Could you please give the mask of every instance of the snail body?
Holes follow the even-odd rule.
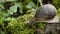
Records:
[[[39,8],[37,10],[35,16],[31,19],[29,23],[32,24],[34,24],[35,21],[35,24],[37,20],[39,22],[52,23],[59,23],[59,18],[55,15],[57,15],[57,9],[51,4],[47,4],[43,5]]]

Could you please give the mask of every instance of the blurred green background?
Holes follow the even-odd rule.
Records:
[[[25,23],[28,23],[31,18],[34,17],[36,11],[40,6],[39,0],[8,0],[4,1],[6,0],[1,0],[0,3],[0,34],[34,34],[36,30],[36,28],[44,28],[45,24],[41,23],[34,24],[37,26],[35,29],[31,27],[30,27]],[[57,14],[59,18],[60,16],[60,0],[52,0],[52,4],[57,8],[58,14]]]

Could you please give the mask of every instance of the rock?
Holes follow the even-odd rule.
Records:
[[[51,24],[53,23],[49,24],[46,24],[45,28],[43,29],[39,28],[41,29],[37,28],[37,34],[60,34],[60,24],[55,24],[57,23]]]

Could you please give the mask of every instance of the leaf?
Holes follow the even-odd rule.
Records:
[[[9,17],[4,20],[6,21],[10,21],[12,19]]]
[[[35,5],[32,1],[28,3],[26,7],[29,8],[34,8],[35,6]]]
[[[0,8],[3,9],[4,9],[3,3],[0,3]]]
[[[6,11],[3,11],[0,7],[0,23],[4,22],[6,18],[8,15],[8,14],[4,12]]]
[[[23,10],[23,6],[22,3],[18,3],[20,2],[14,4],[17,5],[19,8],[20,13],[23,13],[22,10]]]
[[[7,11],[11,14],[12,14],[17,11],[18,6],[21,13],[23,9],[23,8],[21,3],[15,3],[15,5],[9,8],[11,9]]]
[[[8,11],[11,15],[12,14],[17,11],[17,5],[15,5],[9,8],[11,9]]]

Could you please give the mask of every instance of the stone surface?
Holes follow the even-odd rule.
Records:
[[[60,24],[46,24],[45,28],[43,29],[41,29],[37,28],[37,34],[60,34]]]

